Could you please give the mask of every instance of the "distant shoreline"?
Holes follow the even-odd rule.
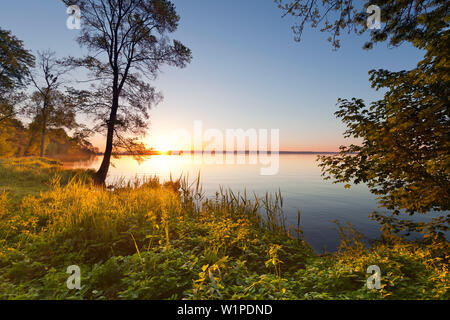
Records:
[[[210,150],[198,151],[193,150],[187,151],[183,150],[179,151],[174,151],[170,150],[165,152],[155,151],[151,151],[137,154],[124,152],[125,153],[117,153],[113,155],[118,156],[140,156],[163,155],[171,155],[194,154],[198,154],[209,153],[216,154],[214,153],[223,154],[257,154],[263,151],[208,151]],[[276,152],[266,151],[268,155],[273,153],[284,154],[336,154],[339,152],[325,151],[282,151]],[[103,153],[96,153],[97,157],[105,154]]]

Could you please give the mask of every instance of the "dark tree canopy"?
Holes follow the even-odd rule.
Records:
[[[371,48],[374,42],[387,41],[394,46],[398,45],[406,40],[423,49],[426,43],[425,39],[429,39],[440,33],[447,26],[450,5],[448,0],[427,0],[397,1],[375,0],[367,1],[339,0],[274,0],[283,11],[285,15],[291,15],[297,20],[296,24],[292,27],[297,41],[300,41],[304,29],[308,24],[314,28],[318,27],[322,31],[330,33],[329,40],[336,49],[340,46],[339,36],[344,31],[361,34],[368,30],[366,22],[368,17],[367,8],[371,5],[377,5],[381,10],[381,29],[371,29],[371,40],[365,44],[365,48]]]
[[[17,91],[24,86],[27,82],[30,70],[34,65],[34,56],[23,47],[23,43],[14,36],[12,35],[10,31],[6,31],[0,28],[0,123],[1,123],[7,120],[12,120],[17,113],[17,109],[16,107],[23,95]]]
[[[172,2],[164,0],[64,0],[65,5],[79,5],[82,14],[81,31],[78,41],[80,45],[88,48],[92,54],[81,59],[70,58],[67,63],[87,68],[90,72],[93,86],[91,90],[72,90],[74,97],[84,105],[86,109],[96,116],[97,128],[103,128],[107,138],[104,158],[96,178],[96,183],[104,183],[110,163],[110,158],[114,149],[121,148],[131,149],[137,147],[136,140],[125,134],[143,134],[148,125],[148,112],[153,104],[157,103],[162,98],[150,84],[159,73],[161,66],[165,64],[183,68],[191,59],[191,51],[178,41],[169,39],[168,35],[178,28],[179,17]]]
[[[17,106],[24,100],[26,99],[25,94],[22,92],[9,91],[4,93],[0,96],[0,124],[5,121],[10,120],[16,117],[18,110]]]
[[[29,68],[34,67],[34,56],[28,51],[24,49],[22,41],[19,40],[9,31],[4,30],[0,28],[0,96],[6,92],[16,88],[25,84],[27,77],[29,74]]]

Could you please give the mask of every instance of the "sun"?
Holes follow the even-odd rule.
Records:
[[[185,150],[184,147],[183,141],[180,141],[180,139],[175,139],[169,135],[158,135],[150,138],[146,143],[148,147],[161,154],[167,154],[171,152],[172,151],[176,151]]]
[[[153,143],[149,143],[150,146],[156,151],[163,154],[173,150],[173,146],[166,137],[164,137],[158,136],[153,139]]]
[[[170,146],[165,144],[161,144],[156,146],[155,145],[155,150],[160,152],[161,153],[166,153],[172,150]]]

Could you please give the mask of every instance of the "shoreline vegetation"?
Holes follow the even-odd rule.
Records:
[[[349,225],[338,225],[341,236],[341,246],[337,252],[318,254],[313,251],[302,237],[299,213],[297,227],[285,225],[282,209],[283,199],[281,194],[274,194],[259,198],[222,189],[217,192],[215,198],[204,198],[199,180],[189,182],[185,180],[161,182],[154,176],[106,188],[96,187],[92,184],[93,171],[64,169],[58,160],[42,158],[2,158],[0,164],[0,299],[449,299],[450,284],[448,243],[408,241],[393,235],[384,234],[382,238],[368,246],[363,245],[363,236]],[[81,270],[81,290],[69,290],[65,284],[69,276],[66,271],[70,265],[78,265]],[[368,289],[366,283],[369,276],[367,269],[372,264],[381,268],[381,290]]]

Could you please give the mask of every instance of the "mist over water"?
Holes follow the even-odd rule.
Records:
[[[352,185],[350,189],[345,189],[343,184],[334,184],[330,181],[323,180],[320,169],[317,165],[317,154],[279,154],[279,174],[264,176],[260,174],[261,164],[249,164],[248,155],[242,154],[235,155],[235,164],[215,164],[200,155],[184,154],[182,155],[157,155],[145,157],[142,162],[138,162],[131,156],[122,156],[112,160],[113,165],[110,169],[107,182],[111,184],[122,179],[129,179],[145,176],[158,176],[161,181],[169,180],[171,175],[174,179],[182,176],[188,176],[190,182],[195,180],[200,172],[202,186],[206,196],[214,196],[221,186],[225,188],[230,188],[235,192],[243,192],[245,189],[248,195],[256,194],[262,197],[266,192],[273,193],[281,191],[283,198],[283,210],[287,219],[286,224],[297,226],[297,211],[301,211],[301,227],[307,242],[318,252],[322,252],[325,247],[329,251],[335,251],[340,243],[336,225],[333,221],[338,220],[342,224],[349,222],[369,239],[376,239],[380,234],[380,226],[375,222],[368,219],[369,214],[373,211],[388,213],[384,209],[379,209],[375,198],[365,185]],[[72,162],[66,162],[64,166],[72,168],[89,168],[98,169],[103,158],[99,156],[86,161]],[[431,215],[423,216],[416,215],[412,220],[419,221],[428,221]]]

